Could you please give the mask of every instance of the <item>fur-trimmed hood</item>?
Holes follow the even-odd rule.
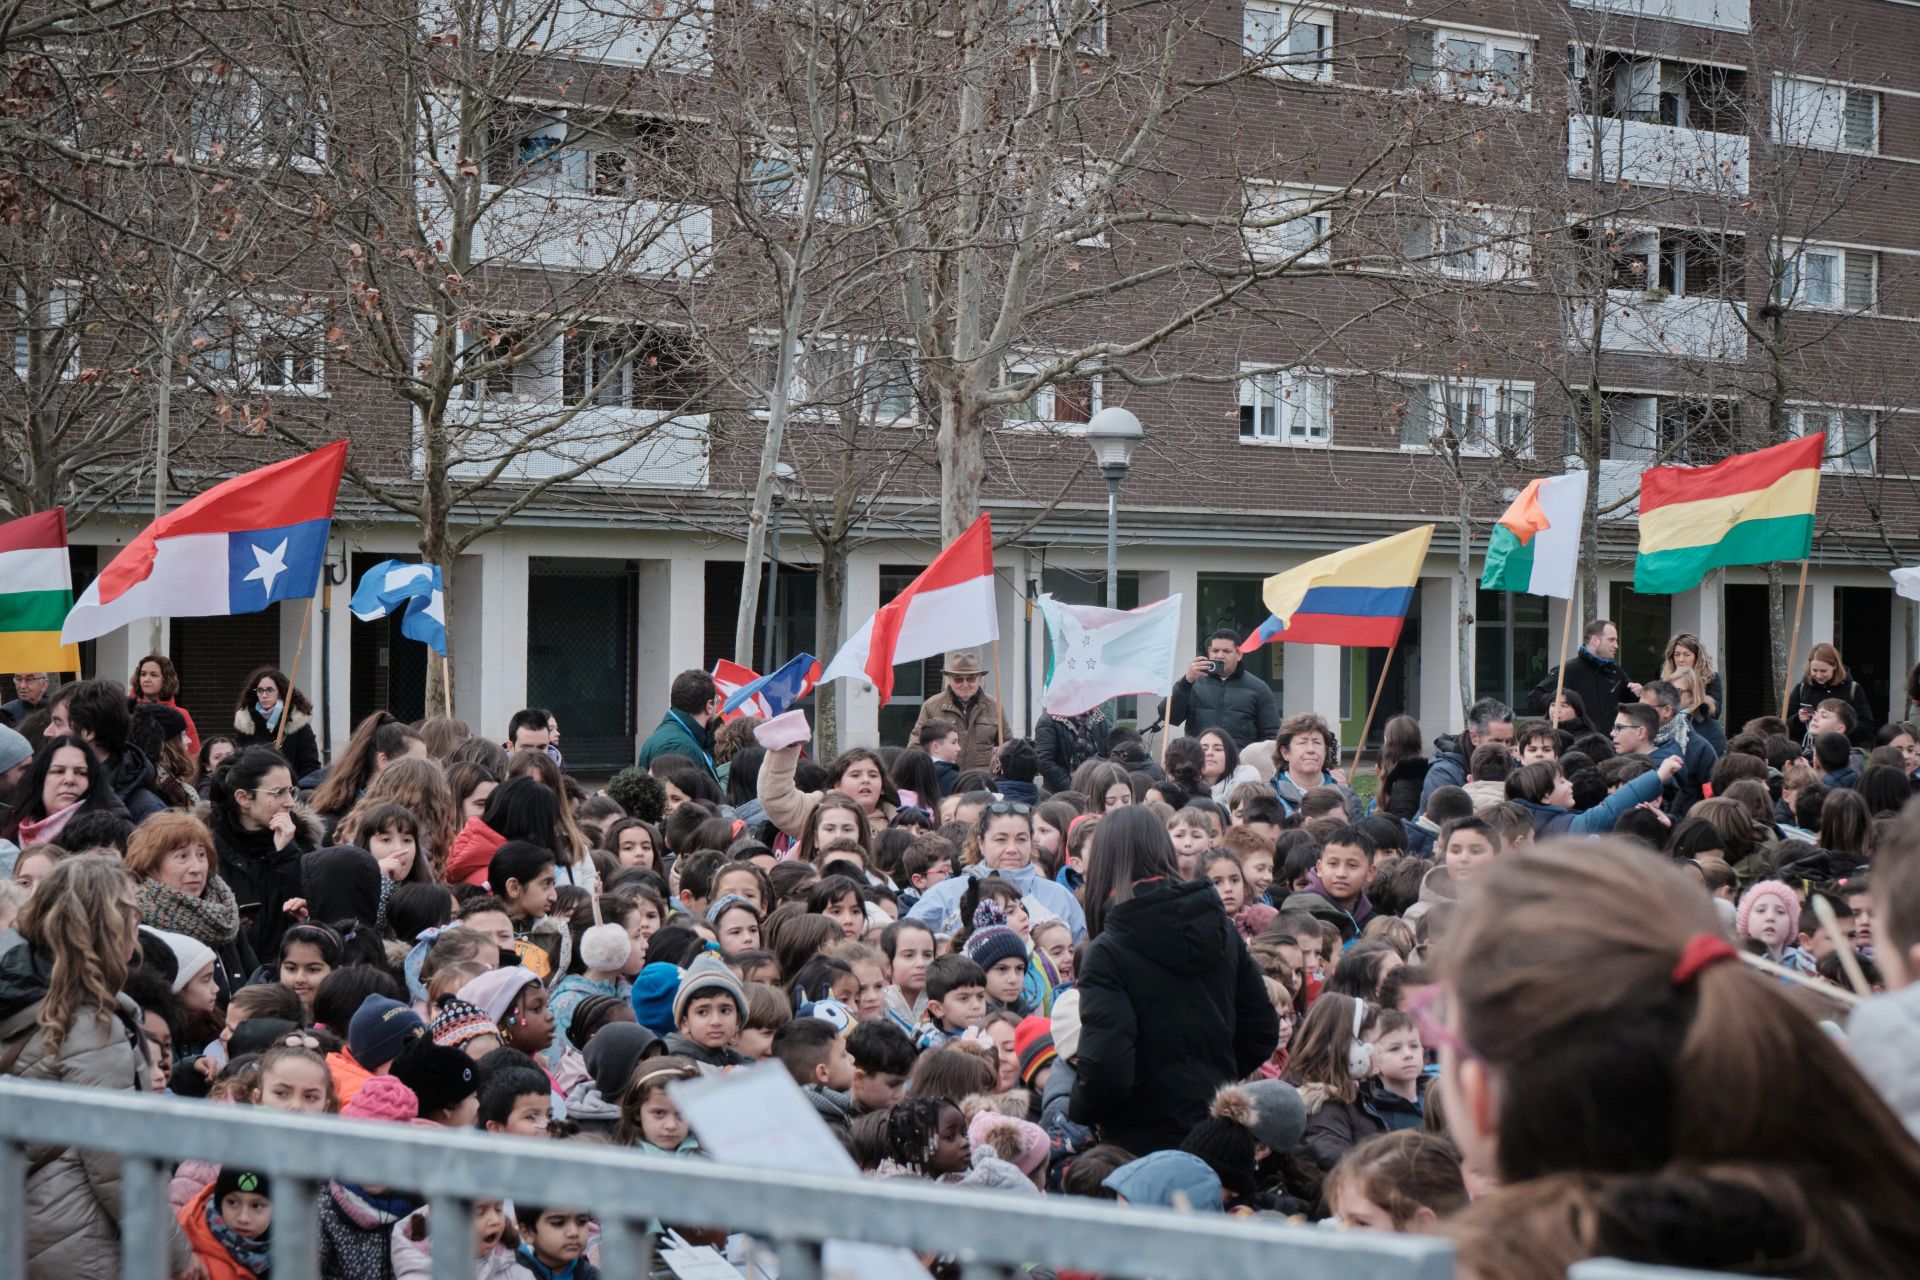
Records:
[[[272,730],[267,729],[265,722],[250,706],[236,709],[233,719],[233,726],[236,732],[250,736],[277,732],[277,728]],[[311,715],[290,708],[286,721],[288,734],[295,733],[311,724]]]

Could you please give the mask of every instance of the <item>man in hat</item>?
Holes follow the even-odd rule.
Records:
[[[999,703],[983,690],[984,669],[976,651],[948,652],[943,668],[945,687],[941,692],[924,701],[908,741],[917,741],[922,723],[935,718],[949,721],[959,727],[961,749],[957,764],[961,771],[989,768],[995,750],[1007,737],[1006,724]]]

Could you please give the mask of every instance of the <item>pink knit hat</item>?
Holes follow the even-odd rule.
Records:
[[[401,1122],[410,1122],[418,1117],[419,1101],[414,1092],[393,1076],[372,1076],[364,1083],[352,1100],[343,1107],[340,1114],[346,1117]]]
[[[1765,880],[1754,884],[1742,895],[1736,911],[1736,934],[1743,939],[1749,937],[1748,928],[1751,907],[1761,896],[1774,896],[1784,907],[1792,934],[1797,935],[1801,906],[1799,899],[1787,884],[1778,880]]]
[[[975,1116],[968,1127],[969,1146],[977,1148],[987,1142],[988,1136],[997,1130],[1011,1129],[1019,1136],[1018,1152],[1009,1152],[999,1145],[994,1146],[998,1155],[1016,1165],[1023,1173],[1030,1175],[1045,1162],[1050,1152],[1050,1141],[1045,1131],[1032,1122],[1007,1116],[993,1110],[984,1110]]]
[[[458,998],[480,1008],[497,1027],[504,1019],[523,987],[541,981],[536,974],[522,966],[513,966],[493,970],[475,977],[457,991]]]

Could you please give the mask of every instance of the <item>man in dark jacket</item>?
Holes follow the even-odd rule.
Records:
[[[1176,682],[1167,713],[1168,724],[1184,724],[1186,736],[1197,737],[1211,727],[1222,730],[1243,750],[1252,743],[1274,740],[1281,721],[1271,686],[1242,667],[1239,632],[1223,628],[1208,637],[1207,656],[1194,658],[1182,680]]]
[[[1513,736],[1513,712],[1502,702],[1491,697],[1480,699],[1469,709],[1466,726],[1459,735],[1444,735],[1435,739],[1435,752],[1422,784],[1418,808],[1420,813],[1425,814],[1434,791],[1446,786],[1462,787],[1466,785],[1470,758],[1477,747],[1490,743],[1512,744]]]
[[[1677,800],[1669,809],[1675,818],[1683,816],[1703,797],[1719,755],[1703,735],[1692,731],[1691,719],[1680,707],[1680,696],[1676,687],[1663,679],[1647,682],[1639,700],[1655,710],[1659,724],[1654,736],[1650,759],[1656,764],[1667,758],[1676,757],[1682,760],[1681,770],[1676,780]]]
[[[711,723],[719,713],[721,702],[716,685],[709,673],[695,669],[684,671],[675,677],[670,688],[670,705],[661,722],[641,746],[637,760],[638,767],[647,768],[655,757],[670,754],[686,755],[718,782],[717,767],[713,758],[714,738]]]
[[[1137,1156],[1176,1147],[1207,1114],[1210,1101],[1221,1084],[1244,1079],[1270,1057],[1279,1040],[1279,1025],[1261,976],[1209,881],[1178,882],[1169,877],[1137,883],[1132,897],[1112,907],[1088,949],[1079,976],[1081,1035],[1068,1117]]]
[[[49,675],[44,672],[18,672],[13,675],[13,683],[16,697],[0,705],[0,720],[9,726],[17,725],[40,708],[44,702],[49,684]]]
[[[47,736],[74,735],[88,743],[102,763],[105,784],[118,796],[135,824],[167,807],[153,787],[155,772],[151,760],[127,740],[131,725],[127,692],[115,682],[95,679],[66,685],[53,697]]]
[[[1611,728],[1614,710],[1619,704],[1633,702],[1640,696],[1641,686],[1630,681],[1616,661],[1620,642],[1617,628],[1610,620],[1596,619],[1585,624],[1581,649],[1566,665],[1564,688],[1580,696],[1590,726],[1597,732],[1606,732]],[[1559,668],[1552,668],[1529,692],[1524,709],[1530,715],[1547,715],[1559,680]]]

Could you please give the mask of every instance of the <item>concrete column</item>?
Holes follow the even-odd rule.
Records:
[[[312,600],[309,615],[309,599],[281,600],[278,618],[280,637],[279,667],[288,673],[294,684],[317,704],[319,685],[321,611],[317,597]],[[147,625],[142,622],[129,629],[130,637],[143,645],[147,638]]]
[[[323,753],[329,758],[345,744],[355,727],[351,721],[350,601],[355,583],[350,580],[336,587],[323,582],[315,619],[316,633],[313,641],[311,695],[316,706],[315,731]],[[331,751],[323,729],[331,723]],[[323,695],[327,703],[325,717],[320,714]],[[328,643],[323,643],[323,637],[330,637],[330,653]],[[436,654],[429,661],[438,661]]]
[[[1458,586],[1456,574],[1422,576],[1419,588],[1421,595],[1421,659],[1417,711],[1425,738],[1459,729],[1462,690],[1459,676],[1457,611],[1458,607]]]
[[[1800,633],[1800,643],[1790,665],[1791,670],[1799,671],[1804,668],[1807,654],[1815,643],[1832,642],[1835,631],[1835,585],[1830,579],[1809,575],[1804,616]],[[1787,637],[1792,638],[1794,605],[1798,579],[1796,569],[1785,598]]]
[[[95,646],[95,658],[91,671],[85,674],[90,678],[100,678],[112,680],[124,686],[131,675],[134,661],[148,651],[145,646],[149,636],[149,623],[142,619],[98,637]]]
[[[705,558],[697,549],[688,549],[665,558],[640,561],[637,596],[639,642],[636,669],[636,731],[642,741],[666,714],[672,678],[682,670],[704,668]]]
[[[855,554],[849,557],[845,605],[842,620],[843,632],[821,657],[826,660],[880,608],[879,573],[881,558],[877,553]],[[843,748],[860,744],[876,744],[879,739],[878,721],[880,706],[876,691],[861,679],[845,679],[838,682],[840,744]]]
[[[1319,714],[1335,727],[1341,722],[1343,709],[1340,705],[1341,670],[1346,651],[1342,647],[1330,645],[1280,644],[1284,674],[1282,718],[1309,713]]]

